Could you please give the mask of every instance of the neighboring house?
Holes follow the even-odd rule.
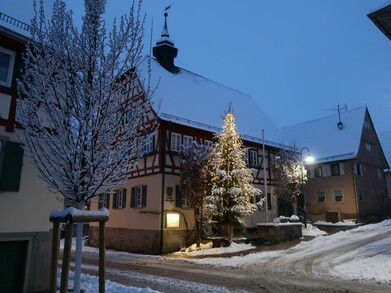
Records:
[[[368,14],[368,16],[377,27],[382,32],[391,40],[391,5],[389,2],[387,5]]]
[[[391,202],[387,195],[387,188],[383,170],[389,168],[369,113],[366,107],[361,107],[352,110],[300,124],[281,129],[286,142],[299,146],[308,148],[315,160],[313,164],[305,166],[309,173],[309,179],[305,186],[304,192],[307,212],[312,219],[324,220],[332,216],[339,216],[333,220],[353,219],[364,221],[378,220],[391,215]]]
[[[387,131],[378,134],[381,145],[386,157],[387,160],[390,164],[391,160],[391,131]],[[384,172],[386,180],[389,200],[391,201],[391,169],[389,168],[385,170],[384,171]]]
[[[50,260],[51,250],[51,224],[49,220],[49,215],[52,210],[62,208],[62,203],[56,199],[54,194],[49,192],[44,182],[38,178],[38,172],[26,156],[17,135],[22,135],[22,130],[17,127],[16,114],[16,102],[17,98],[16,81],[22,65],[22,59],[21,55],[27,42],[26,31],[27,25],[0,12],[0,292],[41,292],[49,289]]]
[[[250,96],[174,65],[174,61],[178,50],[169,36],[166,22],[162,34],[152,51],[156,59],[147,56],[139,67],[139,81],[148,81],[148,64],[152,72],[151,83],[152,88],[157,87],[152,100],[152,115],[149,119],[158,121],[158,127],[152,141],[143,142],[144,156],[129,176],[128,183],[107,195],[103,195],[98,204],[98,199],[92,201],[91,210],[105,205],[110,211],[110,219],[107,223],[107,248],[143,253],[157,254],[171,252],[194,242],[194,216],[193,209],[188,203],[179,186],[180,177],[179,152],[182,146],[187,146],[193,141],[210,146],[214,143],[214,133],[218,132],[223,123],[222,117],[230,105],[237,117],[237,126],[248,152],[248,165],[255,169],[255,185],[262,190],[268,185],[267,193],[271,192],[272,181],[269,166],[269,154],[279,150],[279,130]],[[266,211],[260,211],[245,220],[247,227],[255,227],[257,223],[265,221]],[[98,227],[92,223],[90,227],[90,245],[98,245]],[[269,196],[269,207],[268,216],[270,220],[277,215],[275,200],[271,201]],[[148,86],[136,81],[131,88],[138,87],[137,92],[143,93]],[[265,134],[265,159],[263,159],[262,144],[262,128]]]

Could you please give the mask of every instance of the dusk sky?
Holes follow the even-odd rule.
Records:
[[[368,19],[367,14],[386,5],[391,4],[390,0],[250,0],[243,1],[227,0],[214,1],[200,0],[196,1],[176,0],[144,0],[143,8],[147,14],[145,30],[145,53],[149,54],[151,35],[151,25],[153,21],[152,47],[160,36],[164,22],[163,9],[172,4],[168,12],[168,28],[171,37],[179,51],[175,61],[176,65],[230,87],[251,95],[278,127],[286,126],[334,114],[337,105],[346,105],[350,109],[367,105],[377,132],[391,130],[391,41]],[[0,11],[15,17],[24,17],[31,0],[2,0],[0,6]],[[121,15],[127,11],[130,1],[118,0],[107,0],[107,18]],[[76,19],[83,13],[83,0],[68,0],[69,7],[74,9]]]

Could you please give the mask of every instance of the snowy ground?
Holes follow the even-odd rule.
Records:
[[[244,251],[255,249],[251,244],[233,244],[226,248],[213,248],[207,245],[201,250],[190,249],[186,252],[179,252],[175,255],[197,256],[202,258],[180,258],[180,261],[192,262],[198,264],[208,264],[216,266],[222,266],[235,268],[268,265],[275,263],[283,270],[306,270],[303,260],[316,255],[312,264],[311,273],[322,275],[333,276],[346,279],[389,283],[391,279],[391,220],[387,220],[380,223],[361,226],[351,230],[329,235],[310,225],[303,231],[303,235],[315,237],[309,241],[304,241],[293,247],[285,250],[247,253]],[[131,287],[126,287],[106,280],[106,292],[157,292],[148,288],[142,289]],[[83,275],[82,280],[82,287],[88,292],[96,292],[98,287],[96,277]],[[192,292],[201,289],[202,284],[194,284],[188,282],[180,286],[188,286]],[[116,255],[130,255],[127,253],[107,250],[107,258]],[[158,256],[132,255],[136,259],[144,258],[145,260],[162,257]],[[239,252],[243,250],[243,256],[223,257],[227,253]],[[339,251],[342,247],[349,248],[346,253],[333,255],[333,251]],[[85,251],[92,253],[97,253],[97,248],[85,247]],[[170,279],[163,282],[187,282]],[[211,257],[211,255],[219,255],[219,257]],[[209,256],[204,258],[201,256]]]

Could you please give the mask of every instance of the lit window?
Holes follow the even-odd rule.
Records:
[[[337,203],[345,201],[344,200],[344,198],[343,189],[339,188],[338,189],[334,189],[332,190],[333,202]]]
[[[190,146],[193,141],[193,137],[185,135],[183,137],[183,146],[186,147]]]
[[[321,190],[317,190],[319,191],[316,191],[316,199],[317,203],[324,203],[326,199],[325,191]]]
[[[177,213],[167,213],[166,216],[166,228],[179,228],[180,224],[180,215]]]
[[[176,133],[172,132],[171,135],[171,151],[178,152],[181,150],[181,134]]]
[[[15,60],[15,52],[8,50],[4,48],[0,47],[0,85],[4,86],[9,87],[11,86],[12,80],[13,71]]]

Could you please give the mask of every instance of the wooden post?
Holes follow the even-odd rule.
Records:
[[[58,220],[57,222],[53,222],[52,243],[51,267],[50,278],[50,293],[56,293],[57,287],[57,270],[59,254],[59,246],[60,232],[59,225],[60,227],[60,223]]]
[[[105,222],[101,221],[99,223],[99,293],[104,293],[105,291]]]
[[[72,236],[72,232],[73,224],[71,223],[67,223],[65,227],[65,239],[63,257],[62,269],[61,280],[60,293],[66,293],[68,289],[68,279],[69,275],[70,259],[71,254]]]

